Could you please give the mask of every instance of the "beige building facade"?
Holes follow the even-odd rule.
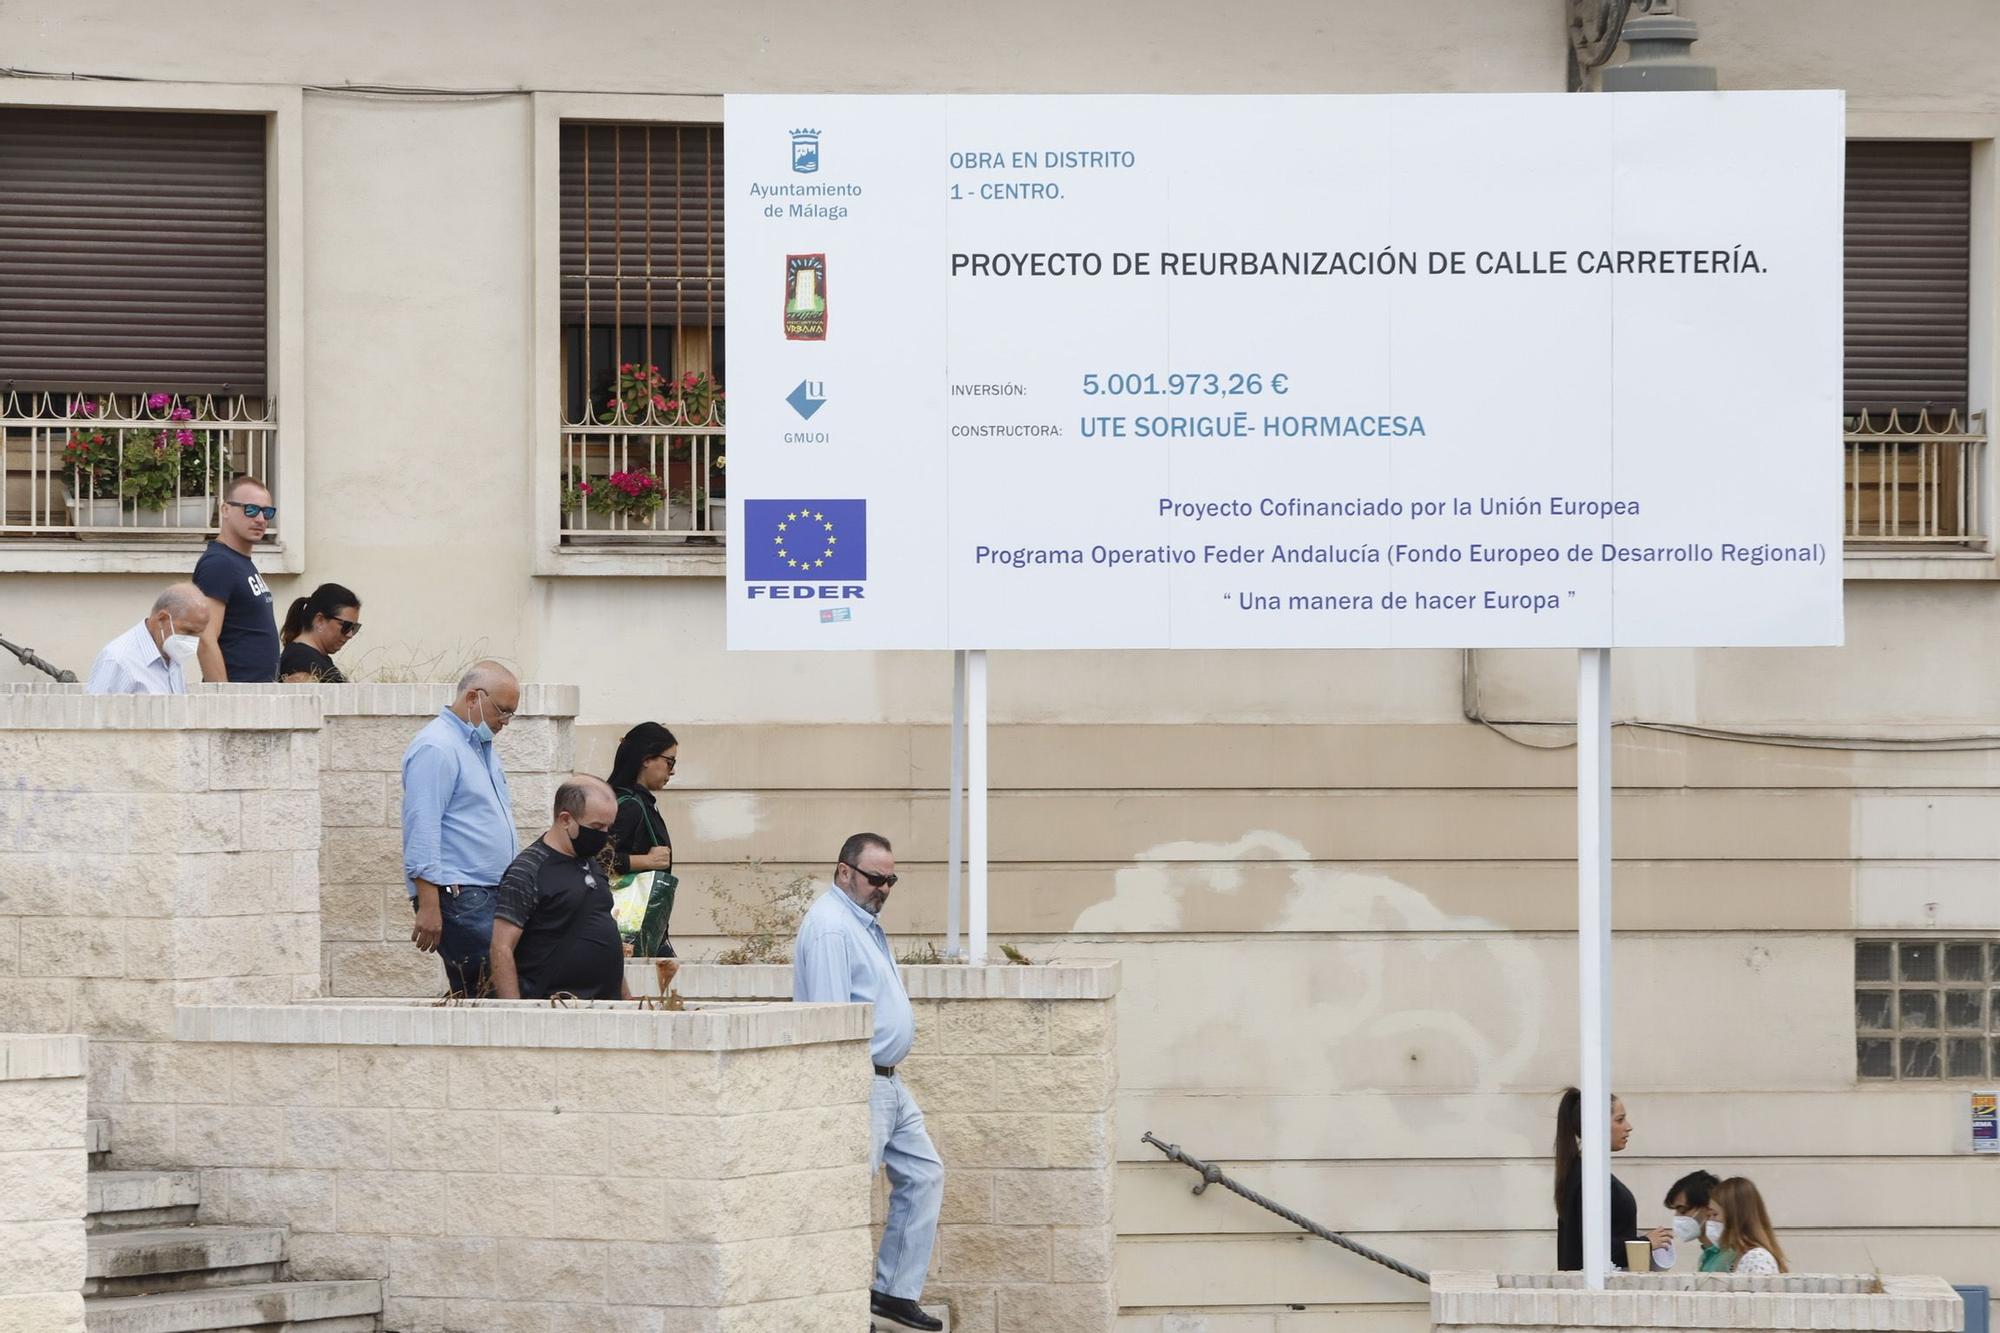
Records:
[[[1559,0],[1447,5],[1278,0],[1233,11],[1173,4],[609,6],[351,2],[299,10],[208,0],[175,8],[97,0],[0,10],[1,108],[230,112],[264,119],[269,389],[249,429],[280,506],[279,541],[258,557],[281,603],[331,579],[359,592],[366,629],[339,661],[378,681],[430,677],[486,652],[517,662],[525,679],[578,686],[577,762],[602,773],[625,726],[652,717],[680,733],[681,767],[662,804],[680,854],[682,952],[711,952],[767,888],[822,869],[845,832],[872,826],[894,839],[906,878],[890,908],[894,933],[942,936],[951,662],[939,654],[726,654],[720,534],[663,508],[667,539],[594,534],[562,515],[572,363],[562,277],[565,125],[713,126],[725,92],[1563,92],[1568,48]],[[1222,653],[1008,654],[993,658],[993,933],[1034,955],[1119,961],[1115,1296],[1133,1333],[1321,1333],[1343,1322],[1422,1327],[1425,1293],[1212,1190],[1138,1142],[1151,1129],[1325,1223],[1426,1268],[1526,1271],[1554,1259],[1548,1159],[1556,1090],[1576,1077],[1572,658],[1533,652]],[[1757,1179],[1800,1268],[1917,1273],[2000,1287],[2000,1157],[1972,1153],[1971,1093],[2000,1085],[2000,594],[1984,429],[1997,379],[2000,10],[1982,0],[1682,0],[1723,88],[1845,88],[1854,141],[1964,145],[1960,322],[1964,391],[1910,449],[1827,438],[1862,531],[1849,556],[1843,649],[1621,652],[1615,667],[1618,894],[1613,1073],[1638,1129],[1618,1169],[1655,1225],[1666,1184],[1695,1165]],[[199,538],[56,530],[28,416],[9,412],[0,632],[77,671],[191,566]],[[1954,459],[1956,522],[1884,532],[1941,475],[1931,457]],[[9,818],[61,774],[4,772]],[[727,373],[700,336],[681,334],[672,362]],[[1755,448],[1755,423],[1689,421],[1688,430],[1736,430]],[[0,655],[0,681],[36,679]]]

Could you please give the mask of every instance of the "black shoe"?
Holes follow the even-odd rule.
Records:
[[[915,1330],[919,1333],[940,1333],[944,1326],[942,1321],[926,1313],[915,1301],[893,1297],[871,1290],[871,1313],[876,1320],[884,1322],[891,1328]]]

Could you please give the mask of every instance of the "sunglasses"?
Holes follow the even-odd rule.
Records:
[[[340,626],[344,637],[350,638],[358,634],[362,627],[361,623],[343,618],[330,616],[325,618],[333,623]]]
[[[841,862],[855,873],[863,878],[872,887],[877,888],[894,887],[899,877],[893,873],[883,875],[872,873],[855,866],[851,863]]]
[[[246,518],[253,519],[261,517],[268,519],[275,519],[278,507],[274,504],[261,504],[223,501],[223,503],[239,508]]]

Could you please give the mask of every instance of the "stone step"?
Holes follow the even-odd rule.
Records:
[[[138,1170],[132,1171],[91,1171],[87,1173],[87,1224],[90,1231],[171,1226],[193,1223],[200,1198],[199,1175],[193,1171]]]
[[[381,1305],[380,1282],[372,1280],[289,1283],[283,1282],[139,1296],[85,1298],[85,1327],[89,1333],[376,1333]]]
[[[286,1253],[286,1229],[281,1227],[180,1226],[99,1231],[89,1235],[85,1295],[121,1296],[274,1282],[282,1276]]]

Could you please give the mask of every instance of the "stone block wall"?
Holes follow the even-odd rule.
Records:
[[[904,966],[901,972],[916,1011],[917,1043],[900,1069],[921,1109],[946,1170],[944,1209],[925,1300],[949,1303],[956,1333],[1035,1333],[1057,1327],[1076,1333],[1109,1333],[1117,1313],[1113,1282],[1117,963],[1079,963],[1042,966]],[[684,965],[673,983],[684,998],[782,998],[791,995],[790,966]],[[657,973],[650,962],[628,965],[628,982],[635,995],[657,990]],[[876,1226],[884,1215],[886,1183],[874,1182]]]
[[[103,1059],[113,1043],[170,1041],[176,1003],[277,1003],[318,994],[320,972],[318,853],[321,843],[319,706],[309,697],[214,691],[200,696],[87,696],[76,692],[0,690],[0,1030],[85,1033],[98,1039],[91,1058]]]
[[[421,996],[441,993],[444,979],[436,957],[418,953],[409,941],[411,914],[404,885],[401,834],[401,759],[412,737],[451,700],[452,687],[442,684],[282,686],[317,698],[325,714],[320,750],[324,834],[320,855],[321,929],[324,994],[331,996]],[[508,780],[519,840],[524,845],[548,827],[555,786],[574,767],[573,723],[579,695],[576,686],[524,684],[519,712],[496,740]]]
[[[0,1329],[10,1333],[84,1333],[82,1291],[86,1260],[86,1039],[79,1035],[31,1035],[0,1032]]]
[[[201,1222],[289,1225],[292,1276],[382,1279],[385,1328],[407,1333],[475,1329],[530,1333],[623,1328],[698,1333],[851,1333],[866,1326],[869,1261],[867,1007],[859,1005],[730,1005],[665,1012],[612,1003],[560,1010],[535,1002],[328,1001],[281,1007],[184,1007],[180,1043],[154,1051],[173,1064],[132,1067],[100,1092],[126,1121],[153,1127],[137,1141],[116,1129],[120,1163],[201,1170]]]
[[[1951,1285],[1941,1277],[1790,1274],[1773,1277],[1674,1274],[1614,1276],[1601,1291],[1583,1290],[1580,1274],[1496,1274],[1488,1272],[1434,1272],[1431,1287],[1432,1329],[1463,1333],[1525,1333],[1529,1330],[1652,1328],[1711,1331],[1751,1329],[1875,1330],[1905,1333],[1957,1333],[1965,1327],[1963,1303]]]

